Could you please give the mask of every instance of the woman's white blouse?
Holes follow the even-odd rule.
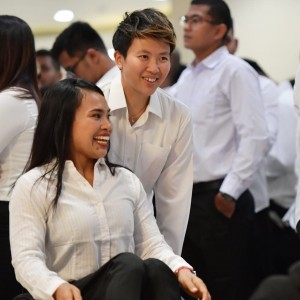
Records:
[[[0,92],[0,176],[0,201],[9,201],[11,186],[22,172],[29,157],[38,113],[37,105],[34,99],[21,99],[17,97],[26,90],[18,88],[11,88]]]
[[[12,255],[12,261],[18,281],[32,294],[35,299],[52,299],[52,295],[59,285],[67,281],[79,279],[97,270],[111,258],[116,255],[123,252],[132,252],[144,259],[151,257],[164,261],[173,271],[182,265],[191,267],[180,257],[175,255],[160,233],[145,193],[139,180],[134,174],[123,168],[117,168],[113,177],[103,160],[99,160],[95,165],[93,187],[80,175],[71,161],[66,162],[63,178],[63,188],[56,209],[50,205],[54,195],[54,184],[49,184],[46,179],[38,180],[43,172],[43,168],[36,168],[23,175],[18,181],[13,191],[10,206],[10,232]]]

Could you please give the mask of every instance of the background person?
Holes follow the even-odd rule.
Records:
[[[196,270],[206,282],[214,300],[246,300],[256,285],[255,270],[254,233],[254,201],[249,189],[253,177],[270,147],[267,127],[257,74],[248,64],[239,58],[230,54],[226,48],[227,34],[232,27],[232,20],[230,10],[226,3],[220,0],[193,0],[186,14],[182,17],[184,46],[194,52],[195,59],[182,73],[175,87],[175,97],[191,108],[193,124],[193,155],[194,167],[192,204],[182,253],[183,257],[192,262]]]
[[[73,23],[60,33],[57,37],[53,45],[51,52],[54,58],[58,60],[63,67],[67,72],[68,77],[77,77],[88,80],[98,85],[107,81],[110,81],[119,71],[114,62],[109,56],[107,50],[101,37],[88,23],[79,21]]]
[[[50,51],[45,49],[41,49],[37,51],[36,52],[37,73],[38,79],[38,85],[40,90],[43,95],[45,91],[49,86],[62,79],[63,76],[59,62],[52,56]]]
[[[18,17],[5,15],[0,15],[0,64],[1,68],[0,81],[0,170],[0,267],[0,299],[11,299],[21,291],[21,286],[17,283],[11,263],[11,258],[9,240],[9,212],[8,207],[11,196],[10,193],[12,185],[21,174],[29,157],[38,112],[39,96],[37,81],[34,39],[32,32],[28,24]]]

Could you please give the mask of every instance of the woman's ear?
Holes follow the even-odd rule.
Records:
[[[114,54],[114,56],[116,64],[120,70],[122,70],[123,64],[123,60],[124,60],[123,56],[119,51],[115,51]]]

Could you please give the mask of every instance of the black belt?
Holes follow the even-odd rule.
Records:
[[[201,192],[211,190],[217,190],[221,187],[222,181],[223,183],[224,178],[215,180],[211,181],[203,182],[194,183],[193,186],[193,191],[196,192]]]

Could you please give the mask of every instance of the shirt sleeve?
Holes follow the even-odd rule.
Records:
[[[268,177],[278,177],[286,173],[290,172],[294,172],[295,167],[296,155],[296,139],[297,117],[295,109],[293,103],[293,98],[292,91],[287,91],[282,94],[279,99],[279,123],[280,127],[275,142],[272,147],[267,157],[266,162],[266,173]]]
[[[272,146],[274,143],[276,139],[278,131],[278,122],[279,104],[278,106],[279,97],[278,88],[274,82],[270,79],[264,76],[259,76],[260,87],[261,87],[262,98],[265,114],[269,135],[270,146]]]
[[[265,118],[265,114],[257,75],[250,69],[241,67],[233,75],[229,89],[229,97],[234,125],[237,132],[237,151],[231,169],[223,181],[220,191],[228,194],[237,199],[251,184],[253,175],[258,169],[261,162],[270,148],[267,125]]]
[[[25,126],[28,121],[28,114],[22,102],[23,100],[17,98],[11,94],[7,92],[2,92],[0,95],[0,129],[1,127],[0,134],[0,154],[4,150],[17,135],[23,130],[24,130]]]
[[[143,259],[151,258],[155,258],[160,260],[167,264],[173,272],[180,267],[185,266],[191,269],[194,269],[184,259],[179,256],[174,254],[173,250],[171,248],[166,242],[160,232],[152,212],[151,205],[147,199],[147,197],[142,185],[137,178],[135,183],[137,192],[136,202],[134,210],[134,231],[135,249],[135,253]]]
[[[296,169],[298,173],[298,177],[299,177],[299,173],[300,167],[299,168],[300,150],[300,67],[299,65],[297,72],[295,80],[294,93],[294,100],[297,113],[297,144],[296,142],[297,150],[297,164]],[[296,201],[296,207],[295,211],[296,225],[300,220],[300,180],[298,180],[297,192]]]
[[[191,116],[186,108],[187,113],[182,116],[180,126],[178,130],[177,140],[172,147],[164,167],[156,183],[154,188],[156,211],[156,217],[157,223],[168,244],[170,245],[175,253],[179,255],[181,254],[183,243],[188,221],[190,209],[193,180],[192,147],[192,127]]]
[[[17,280],[24,286],[35,299],[53,300],[52,296],[59,285],[66,282],[55,273],[49,270],[46,265],[45,242],[47,213],[50,205],[41,197],[37,197],[34,195],[42,195],[35,190],[38,189],[38,183],[34,184],[24,174],[18,181],[12,193],[12,197],[10,203],[10,238],[12,258],[12,263],[14,267]]]

